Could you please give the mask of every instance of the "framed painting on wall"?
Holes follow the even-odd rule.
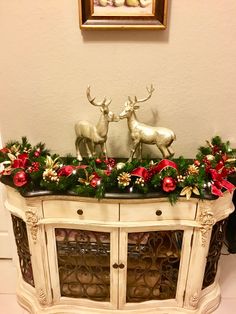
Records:
[[[79,5],[80,25],[81,29],[165,29],[167,20],[167,0],[79,0]]]

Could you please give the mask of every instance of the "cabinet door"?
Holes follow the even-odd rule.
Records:
[[[92,308],[117,308],[118,284],[118,274],[112,266],[118,262],[118,232],[112,228],[91,227],[89,230],[84,226],[72,225],[59,225],[55,228],[47,227],[48,241],[48,248],[50,261],[50,268],[52,272],[53,299],[55,304],[67,304],[69,298],[71,304],[85,306]]]
[[[120,309],[151,308],[154,306],[166,306],[182,306],[185,286],[184,283],[186,279],[189,260],[189,253],[185,246],[190,246],[192,230],[184,229],[168,230],[168,227],[148,228],[122,228],[120,234],[120,263],[126,267],[119,270],[120,277],[119,286],[120,301],[119,306]]]

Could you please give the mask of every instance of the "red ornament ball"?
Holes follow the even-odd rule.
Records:
[[[174,178],[170,177],[165,177],[162,182],[162,189],[166,192],[171,192],[175,190],[176,188],[176,182]]]
[[[96,158],[95,160],[96,164],[101,164],[102,162],[103,161],[99,158]]]
[[[195,166],[199,167],[200,165],[200,161],[199,160],[195,160],[194,163]]]
[[[90,182],[90,186],[93,186],[91,187],[96,188],[99,184],[100,186],[101,181],[101,177],[95,172],[93,173],[93,177]]]
[[[94,188],[96,188],[100,183],[100,178],[94,177],[96,178],[94,178],[90,181],[90,185]]]
[[[13,178],[14,185],[18,187],[21,187],[27,184],[28,182],[27,178],[27,174],[23,171],[20,171],[16,173]]]
[[[37,149],[34,153],[34,154],[35,157],[39,157],[40,155],[40,151],[38,150]]]

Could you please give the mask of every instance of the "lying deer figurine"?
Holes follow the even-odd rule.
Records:
[[[95,146],[100,145],[103,153],[107,159],[107,154],[106,143],[108,130],[109,122],[115,122],[119,121],[119,117],[117,116],[109,110],[109,106],[112,100],[108,100],[105,98],[100,102],[95,102],[95,98],[92,98],[90,94],[90,86],[88,86],[86,94],[89,101],[92,105],[99,107],[102,113],[98,122],[97,125],[93,125],[93,124],[87,121],[78,121],[75,125],[76,138],[75,145],[76,147],[77,159],[82,162],[82,157],[80,151],[79,146],[82,140],[83,140],[89,158],[95,157]]]
[[[164,158],[167,158],[173,156],[174,152],[170,146],[176,137],[173,131],[167,128],[161,127],[153,127],[143,123],[139,122],[136,116],[135,112],[139,107],[138,103],[144,102],[151,98],[152,94],[154,90],[152,84],[149,90],[147,87],[148,94],[147,98],[139,99],[135,96],[133,100],[129,97],[125,104],[125,108],[119,115],[120,119],[127,118],[128,127],[129,129],[133,144],[128,162],[133,161],[133,157],[138,147],[140,148],[140,153],[142,157],[142,143],[149,144],[153,144],[157,146],[161,152]]]

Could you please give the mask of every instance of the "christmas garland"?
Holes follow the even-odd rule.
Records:
[[[88,160],[82,163],[72,156],[61,157],[55,154],[50,154],[43,143],[32,146],[28,141],[26,137],[22,137],[21,142],[17,141],[7,143],[5,147],[0,150],[0,180],[5,184],[12,186],[20,191],[24,195],[33,191],[51,191],[51,193],[66,194],[70,194],[82,196],[95,196],[100,199],[110,193],[118,193],[122,192],[125,195],[137,193],[148,196],[148,195],[158,193],[165,197],[168,197],[172,204],[181,196],[185,196],[188,200],[191,196],[203,198],[207,195],[218,197],[223,195],[223,191],[227,190],[231,192],[236,188],[230,179],[236,171],[235,149],[231,149],[229,141],[223,142],[219,136],[215,136],[211,141],[207,141],[207,145],[200,147],[194,160],[187,159],[180,157],[177,159],[147,160],[134,160],[131,162],[119,161],[112,158],[96,158]]]

